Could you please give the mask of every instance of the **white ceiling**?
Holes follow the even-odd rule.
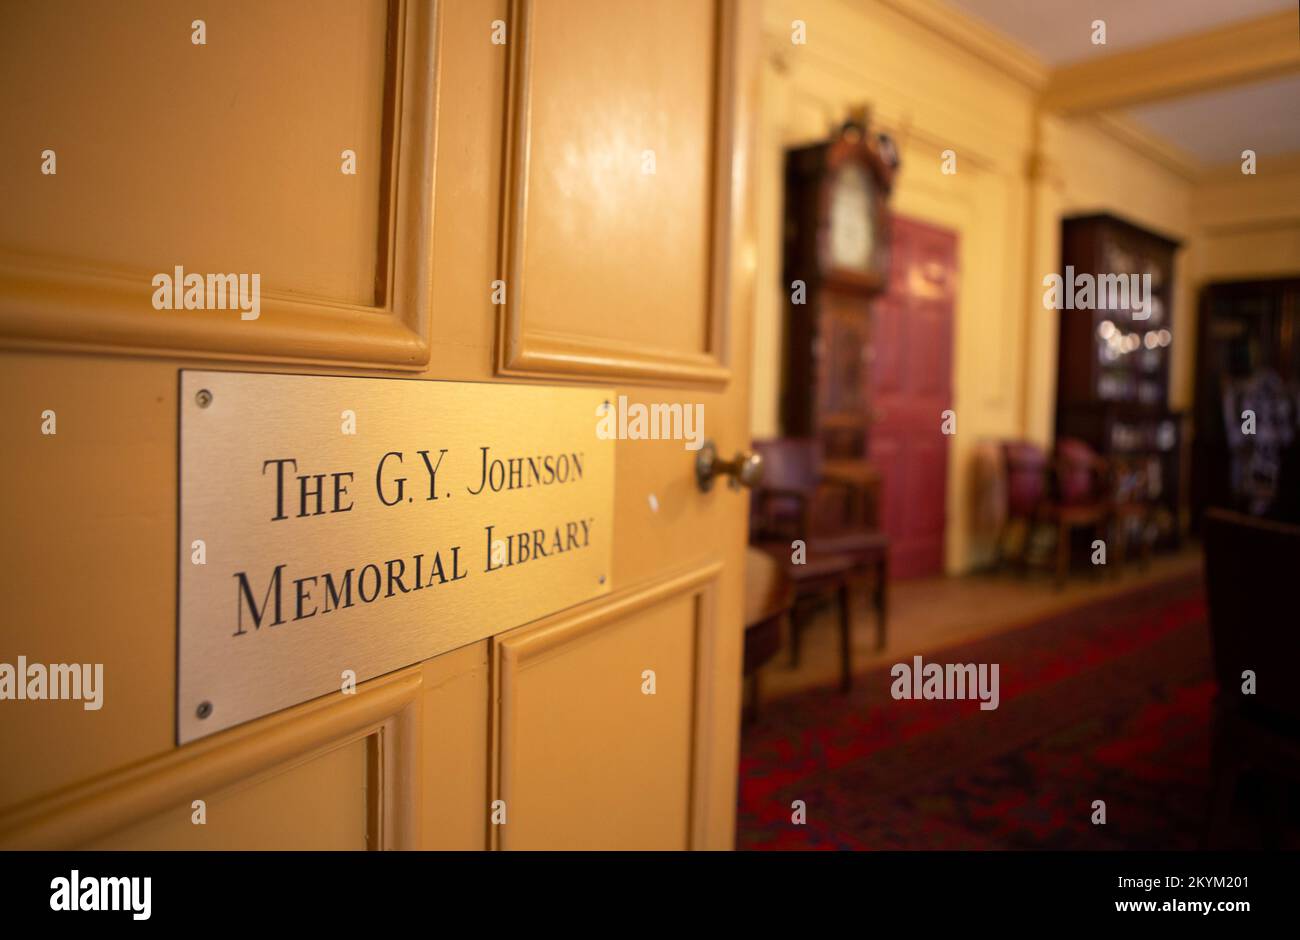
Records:
[[[947,0],[952,5],[1030,50],[1048,65],[1054,67],[1148,45],[1236,22],[1296,8],[1296,0],[1051,0]],[[1300,75],[1280,78],[1151,104],[1122,112],[1137,123],[1207,165],[1239,161],[1242,150],[1253,149],[1261,159],[1270,154],[1300,152]],[[1093,20],[1106,21],[1106,45],[1093,45],[1091,39]]]
[[[1146,105],[1126,112],[1137,122],[1207,164],[1219,164],[1239,161],[1241,152],[1246,149],[1254,150],[1259,157],[1300,151],[1300,75],[1287,77]]]
[[[1050,67],[1151,44],[1226,24],[1296,8],[1296,0],[1085,0],[947,0],[951,4],[1031,50]],[[1106,22],[1106,45],[1092,45],[1092,21],[1100,19]]]

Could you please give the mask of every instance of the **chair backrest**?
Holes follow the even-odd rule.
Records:
[[[1075,438],[1061,438],[1056,445],[1056,463],[1057,497],[1062,504],[1073,505],[1091,502],[1103,496],[1102,481],[1104,462],[1088,444]]]
[[[1300,581],[1300,527],[1259,519],[1212,507],[1206,512],[1203,523],[1207,593],[1215,669],[1223,696],[1238,701],[1246,711],[1257,709],[1300,724],[1300,684],[1290,672],[1300,655],[1300,619],[1297,615],[1297,586]],[[1242,695],[1242,672],[1251,669],[1258,679],[1255,696]]]
[[[1002,450],[1006,474],[1007,515],[1013,518],[1031,517],[1046,495],[1048,459],[1042,448],[1030,442],[1012,441],[1003,443]]]
[[[844,507],[823,485],[823,450],[818,440],[802,438],[778,438],[754,442],[754,449],[763,459],[763,477],[754,489],[751,504],[751,534],[763,538],[807,538],[816,533],[825,534],[843,525]],[[801,493],[803,497],[790,497],[790,493]],[[761,504],[763,513],[756,512]]]
[[[822,469],[822,456],[820,446],[816,440],[808,438],[776,438],[754,442],[754,449],[763,459],[763,476],[760,484],[761,488],[807,491],[815,490],[821,479]]]

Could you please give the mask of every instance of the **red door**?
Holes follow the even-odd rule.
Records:
[[[942,433],[943,413],[952,407],[952,331],[957,272],[957,235],[951,231],[895,215],[890,280],[887,291],[873,303],[873,423],[869,436],[869,457],[881,473],[881,524],[891,539],[891,576],[901,578],[936,574],[943,571],[948,435]]]

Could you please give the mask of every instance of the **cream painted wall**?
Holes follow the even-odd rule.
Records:
[[[970,569],[990,557],[991,546],[971,529],[972,450],[980,439],[1025,437],[1048,445],[1052,440],[1055,398],[1057,314],[1042,307],[1042,277],[1058,268],[1060,217],[1083,212],[1112,212],[1186,243],[1176,260],[1175,345],[1170,399],[1175,408],[1190,404],[1194,354],[1194,291],[1204,264],[1197,226],[1211,218],[1218,242],[1206,242],[1218,258],[1206,270],[1227,270],[1252,258],[1252,239],[1268,238],[1283,265],[1293,262],[1300,247],[1300,213],[1291,212],[1281,248],[1255,224],[1232,219],[1233,191],[1207,190],[1198,202],[1194,172],[1141,134],[1110,119],[1063,120],[1038,114],[1036,102],[1045,73],[1020,50],[970,21],[959,42],[934,19],[961,20],[960,14],[929,0],[763,0],[765,53],[761,89],[758,168],[759,278],[755,322],[752,430],[756,438],[778,434],[783,289],[780,267],[783,150],[825,137],[852,105],[869,105],[874,126],[891,132],[900,145],[902,165],[893,199],[895,211],[951,228],[959,235],[961,276],[955,321],[954,398],[959,428],[949,451],[946,568],[951,574]],[[957,174],[941,174],[941,153],[948,148],[957,153]],[[792,44],[792,22],[804,23],[807,44]],[[1271,191],[1258,186],[1261,207]]]
[[[1199,284],[1217,280],[1293,276],[1300,272],[1300,154],[1287,157],[1264,157],[1257,161],[1255,175],[1242,174],[1239,163],[1220,168],[1206,175],[1195,189],[1191,212],[1198,236],[1195,249],[1195,273]]]

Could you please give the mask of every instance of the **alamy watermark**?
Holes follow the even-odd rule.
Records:
[[[99,710],[103,703],[103,664],[56,664],[28,663],[25,656],[17,656],[17,664],[0,663],[0,700],[82,700],[84,710]]]
[[[1110,273],[1097,276],[1089,273],[1076,274],[1073,266],[1067,265],[1064,276],[1053,272],[1043,278],[1044,291],[1043,304],[1045,308],[1060,310],[1131,310],[1133,320],[1147,320],[1151,313],[1151,274],[1120,274]]]
[[[700,403],[653,403],[649,405],[638,403],[629,404],[627,396],[619,395],[616,407],[606,401],[596,408],[597,423],[596,432],[600,440],[685,440],[684,448],[693,451],[701,449],[704,441],[704,405]]]
[[[241,320],[257,320],[260,315],[260,274],[211,274],[185,273],[183,267],[177,265],[171,275],[165,272],[154,275],[151,282],[154,289],[152,303],[155,310],[193,310],[208,309],[241,310]]]
[[[906,663],[895,664],[889,672],[895,681],[891,684],[891,696],[896,700],[978,700],[980,710],[996,710],[999,704],[999,664],[975,663],[955,664],[923,663],[921,655],[917,655],[910,666]]]
[[[56,911],[130,911],[134,920],[148,920],[151,915],[151,876],[115,877],[82,877],[78,869],[72,869],[69,877],[57,877],[51,880],[50,909]]]

